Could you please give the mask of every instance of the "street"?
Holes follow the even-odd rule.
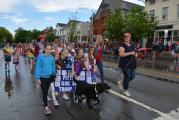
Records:
[[[1,0],[0,9],[0,108],[0,120],[179,120],[179,0],[29,0]]]
[[[177,111],[179,107],[179,96],[178,98],[179,85],[165,82],[161,81],[141,75],[137,74],[136,79],[132,82],[130,91],[133,97],[128,98],[122,95],[114,81],[106,80],[106,81],[112,88],[109,93],[105,93],[100,96],[101,103],[97,107],[92,109],[88,109],[82,104],[77,104],[71,101],[64,101],[61,96],[57,97],[61,105],[57,108],[52,107],[53,114],[49,116],[45,116],[43,113],[42,106],[41,94],[40,89],[36,87],[34,75],[30,73],[29,66],[24,64],[23,58],[21,58],[21,63],[19,68],[17,72],[12,64],[11,67],[10,79],[12,82],[12,87],[7,85],[7,79],[5,79],[4,67],[2,63],[1,68],[0,95],[0,99],[1,113],[0,111],[1,120],[59,120],[57,119],[66,120],[150,120],[162,118],[161,120],[173,120],[177,119]],[[109,68],[104,68],[105,75],[111,77],[120,72]],[[7,90],[7,87],[12,88],[5,92],[5,87]],[[174,113],[170,114],[174,109]]]

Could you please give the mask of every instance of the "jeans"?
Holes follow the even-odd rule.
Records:
[[[50,85],[51,85],[51,82],[49,78],[40,78],[41,82],[42,95],[43,99],[44,107],[48,106],[47,102],[47,98]]]
[[[101,61],[100,62],[96,62],[96,64],[99,70],[101,81],[102,82],[104,82],[104,76],[103,69],[103,65]]]
[[[123,84],[124,90],[128,90],[130,81],[132,81],[135,77],[135,69],[129,68],[123,71],[124,77]]]

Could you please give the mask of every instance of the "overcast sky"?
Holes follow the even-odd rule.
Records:
[[[35,29],[33,28],[39,29],[43,29],[48,26],[52,26],[55,27],[56,23],[60,22],[65,23],[69,20],[69,18],[73,16],[77,17],[78,20],[85,21],[89,21],[91,14],[97,10],[102,0],[0,0],[0,26],[6,27],[9,30],[14,34],[14,30],[18,28],[19,27],[23,27],[26,29]],[[142,5],[144,5],[144,3],[137,0],[125,0],[127,1]]]

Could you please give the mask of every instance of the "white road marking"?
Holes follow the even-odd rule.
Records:
[[[175,120],[179,120],[179,110],[178,112],[179,108],[175,109],[177,110],[173,110],[169,113],[167,114],[173,117],[174,119]],[[169,120],[163,116],[161,116],[155,119],[153,120]]]
[[[114,68],[112,68],[105,67],[103,68],[108,70],[109,69],[110,70]]]
[[[161,120],[178,120],[176,119],[172,116],[169,114],[167,114],[156,109],[144,104],[144,103],[139,102],[131,98],[125,96],[112,90],[109,90],[108,92],[121,98],[136,104],[140,106],[149,110],[158,114],[162,117],[166,119],[158,119]]]

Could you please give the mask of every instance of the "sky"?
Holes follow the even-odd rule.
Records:
[[[89,19],[93,12],[96,12],[102,0],[0,0],[0,26],[7,28],[12,34],[16,33],[14,32],[18,27],[22,27],[29,30],[33,29],[37,29],[41,30],[49,26],[55,27],[57,23],[67,23],[70,18],[74,18],[74,16],[77,20],[84,21],[89,21]],[[137,0],[124,0],[142,5],[144,5],[144,3]]]

